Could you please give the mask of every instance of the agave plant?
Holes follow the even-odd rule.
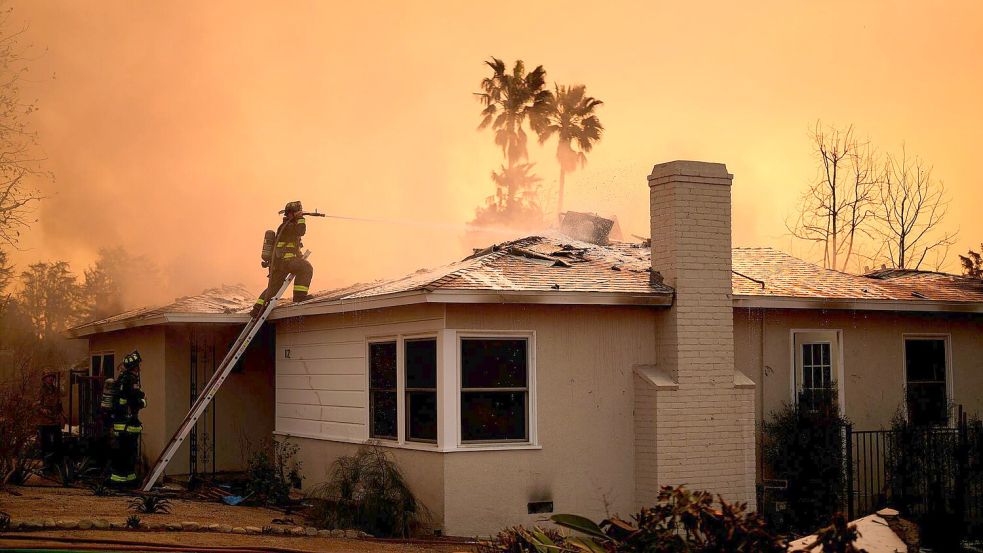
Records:
[[[141,520],[139,516],[135,515],[130,515],[127,519],[125,523],[126,528],[135,529],[139,528],[140,522]]]
[[[171,502],[166,498],[157,494],[147,494],[135,497],[129,502],[129,509],[138,512],[148,514],[159,513],[170,514]]]

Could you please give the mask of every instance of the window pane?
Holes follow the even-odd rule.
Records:
[[[906,340],[905,345],[907,376],[909,382],[928,381],[945,381],[945,341],[941,339],[934,340],[918,339]]]
[[[527,392],[463,392],[461,401],[462,417],[462,441],[521,440],[527,440],[526,425],[526,410]]]
[[[435,392],[407,392],[407,438],[413,440],[436,441],[437,437],[437,400]]]
[[[462,388],[527,387],[527,341],[523,339],[464,339],[461,343]]]
[[[424,340],[409,340],[405,342],[406,388],[425,388],[436,389],[436,382],[437,348],[435,339],[428,339]]]
[[[370,344],[370,387],[374,389],[395,389],[397,385],[396,365],[397,351],[395,342]]]
[[[910,423],[917,425],[942,425],[947,423],[948,413],[945,384],[941,383],[925,384],[913,383],[908,385],[907,392],[907,399]]]
[[[108,377],[114,377],[114,354],[105,354],[102,358],[102,375]]]
[[[395,439],[397,436],[397,396],[396,392],[384,392],[374,391],[370,393],[370,404],[371,420],[370,437],[377,438],[388,438]]]
[[[101,356],[97,355],[91,356],[90,371],[90,376],[96,376],[100,374],[101,366]]]

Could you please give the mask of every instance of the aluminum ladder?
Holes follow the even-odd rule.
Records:
[[[161,453],[152,469],[145,478],[142,485],[142,491],[149,493],[170,462],[230,373],[266,320],[276,303],[292,282],[294,275],[288,274],[274,297],[268,300],[259,317],[248,322],[198,397],[180,426]],[[304,260],[311,254],[308,250],[303,256]]]

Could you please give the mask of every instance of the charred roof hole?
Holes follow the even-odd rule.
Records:
[[[546,265],[554,267],[561,267],[568,268],[572,266],[562,259],[558,259],[548,255],[524,248],[514,246],[509,248],[508,253],[514,256],[523,258]]]

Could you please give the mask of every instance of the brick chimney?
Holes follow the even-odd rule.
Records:
[[[665,283],[676,290],[672,308],[656,313],[656,365],[636,372],[636,501],[641,505],[652,505],[660,485],[686,484],[691,489],[705,489],[722,495],[728,501],[747,501],[753,508],[755,476],[754,395],[753,383],[735,370],[731,276],[731,176],[724,164],[692,161],[676,161],[655,165],[647,180],[650,186],[652,270],[662,273]]]

